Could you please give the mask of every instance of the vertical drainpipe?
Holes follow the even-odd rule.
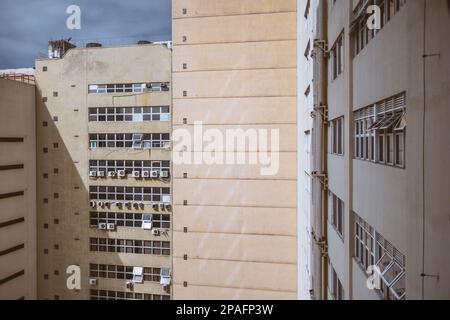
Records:
[[[327,200],[328,186],[328,139],[328,103],[327,99],[328,77],[327,59],[328,53],[324,51],[322,56],[321,81],[321,95],[320,97],[323,108],[322,122],[321,125],[322,131],[321,156],[323,179],[321,189],[322,187],[322,192],[321,196],[322,206],[321,218],[322,222],[322,239],[323,245],[321,255],[322,289],[322,299],[327,301],[328,273],[328,246],[327,223],[328,210],[327,206],[328,202]],[[322,16],[321,21],[322,26],[321,31],[323,40],[328,44],[328,34],[327,30],[328,26],[328,7],[327,5],[328,1],[321,1],[322,5],[321,12]],[[328,45],[325,46],[326,50],[328,51]]]
[[[313,286],[313,298],[327,300],[327,260],[328,253],[327,230],[327,192],[328,188],[327,167],[328,108],[327,105],[327,81],[328,77],[327,66],[327,11],[328,13],[327,1],[323,0],[319,0],[317,12],[316,33],[316,37],[314,43],[314,108],[313,132],[314,146],[312,163],[313,173],[313,201],[311,211],[312,233],[312,266],[313,276],[315,280]]]

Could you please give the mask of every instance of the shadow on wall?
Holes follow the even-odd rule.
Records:
[[[36,87],[36,127],[37,139],[36,144],[37,164],[36,171],[37,187],[38,265],[38,299],[85,299],[89,296],[88,284],[83,282],[88,278],[89,264],[83,264],[83,258],[89,251],[88,239],[89,225],[89,199],[88,192],[74,161],[82,159],[73,159],[64,140],[70,137],[62,137],[57,126],[59,122],[54,120],[42,98],[40,90]],[[69,290],[66,285],[67,275],[66,270],[69,265],[77,265],[81,267],[81,291],[76,291]]]

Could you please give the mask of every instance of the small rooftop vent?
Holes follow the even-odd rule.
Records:
[[[147,40],[141,40],[136,43],[139,45],[152,44],[152,42]]]
[[[87,43],[86,46],[86,48],[92,48],[101,47],[103,46],[99,43],[91,42],[92,43]]]

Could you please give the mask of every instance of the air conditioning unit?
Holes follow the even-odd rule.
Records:
[[[152,235],[157,236],[161,235],[160,234],[160,230],[158,229],[153,229],[152,231]]]
[[[117,173],[118,177],[125,177],[126,175],[126,174],[125,170],[118,170]]]
[[[95,278],[89,278],[89,285],[94,286],[98,285],[97,284],[97,279]]]
[[[150,171],[150,177],[153,178],[158,178],[159,174],[159,172],[155,170],[151,170],[153,171]]]
[[[114,231],[116,228],[115,224],[113,223],[108,223],[107,226],[107,230]]]
[[[104,207],[104,202],[100,201],[99,203],[98,201],[98,206],[103,207]]]
[[[120,208],[124,207],[123,206],[123,203],[121,202],[116,202],[116,206]]]
[[[132,177],[135,178],[139,178],[140,176],[140,172],[138,171],[133,171],[132,173]]]
[[[111,203],[109,202],[104,202],[104,206],[109,208],[111,205]]]
[[[154,204],[153,202],[152,207],[154,210],[158,210],[159,208],[159,204],[155,203]]]
[[[165,208],[165,204],[164,203],[160,203],[159,206],[160,210],[164,210]]]
[[[90,206],[93,208],[95,208],[97,205],[98,204],[94,201],[90,201]]]
[[[166,211],[167,210],[171,210],[171,206],[172,207],[170,203],[166,203],[164,204],[165,206]]]
[[[96,177],[97,175],[97,171],[90,171],[89,173],[89,177]]]
[[[150,172],[148,171],[143,171],[142,173],[142,177],[145,178],[149,178],[150,176]]]
[[[133,290],[134,285],[132,281],[127,281],[126,284],[126,288],[130,290]]]
[[[98,177],[105,177],[105,172],[103,171],[98,171],[97,174]]]
[[[168,178],[169,176],[169,172],[167,171],[161,171],[160,174],[161,178]]]
[[[139,208],[144,209],[145,207],[145,203],[144,202],[140,202],[139,204]]]
[[[108,177],[115,177],[117,173],[115,171],[112,171],[108,172]]]
[[[131,208],[132,207],[132,203],[130,202],[126,202],[125,205],[126,207]]]
[[[107,224],[105,223],[99,223],[98,225],[98,229],[103,230],[107,230]]]

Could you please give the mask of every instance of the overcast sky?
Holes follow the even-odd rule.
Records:
[[[34,67],[34,61],[37,56],[43,56],[47,54],[47,40],[72,37],[77,46],[82,46],[89,42],[99,42],[105,45],[134,43],[139,40],[171,40],[171,0],[0,0],[0,69]],[[81,10],[81,30],[67,30],[66,21],[69,16],[66,12],[67,7],[72,4],[80,6]]]

